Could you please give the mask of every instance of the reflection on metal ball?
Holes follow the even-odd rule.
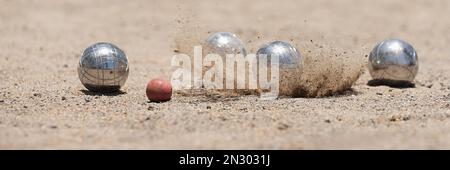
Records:
[[[302,58],[300,54],[297,49],[288,43],[287,42],[279,41],[275,41],[268,44],[266,44],[257,51],[256,55],[259,56],[264,53],[268,58],[278,57],[279,61],[279,63],[273,63],[275,64],[279,64],[279,66],[280,70],[287,69],[302,69]]]
[[[404,81],[411,82],[413,81],[418,71],[418,57],[415,50],[411,45],[404,41],[396,39],[390,39],[382,42],[375,46],[375,47],[371,52],[369,58],[369,71],[373,79],[378,80],[400,81]]]
[[[105,43],[101,42],[92,45],[85,49],[81,56],[81,58],[78,67],[78,72],[79,78],[82,83],[85,87],[91,91],[98,92],[112,92],[117,91],[123,86],[127,79],[129,72],[128,60],[124,52],[116,46],[109,43]]]
[[[208,53],[214,53],[224,57],[228,54],[241,54],[245,57],[247,53],[244,45],[242,42],[235,34],[227,32],[217,32],[210,36],[206,41],[206,47],[208,51]]]

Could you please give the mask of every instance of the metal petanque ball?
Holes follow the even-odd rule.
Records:
[[[217,32],[207,38],[206,42],[206,46],[208,53],[215,53],[223,57],[227,54],[241,54],[246,57],[246,52],[245,47],[243,43],[235,34],[227,32]]]
[[[369,71],[373,79],[378,80],[382,80],[406,82],[412,82],[414,79],[418,71],[418,57],[415,50],[411,45],[404,41],[396,39],[390,39],[382,42],[375,46],[371,52],[369,58]]]
[[[235,85],[233,89],[226,89],[226,83],[227,79],[233,79],[230,77],[235,74],[227,73],[225,65],[227,61],[227,54],[233,55],[237,55],[239,54],[245,57],[247,54],[245,47],[243,43],[235,34],[228,32],[216,32],[208,37],[204,43],[204,47],[203,56],[205,57],[209,54],[216,54],[220,56],[224,65],[223,70],[225,74],[222,81],[224,82],[224,88],[220,87],[213,90],[218,90],[220,91],[225,90],[226,94],[230,94],[234,92],[241,91]],[[204,65],[202,69],[202,76],[206,71],[215,66],[216,63],[212,63],[211,65]],[[204,87],[207,87],[209,85],[203,84]],[[234,81],[236,78],[234,76]]]
[[[298,50],[290,44],[286,42],[280,41],[276,41],[266,44],[258,50],[256,54],[258,60],[262,59],[266,59],[268,65],[268,69],[270,69],[270,64],[268,59],[270,58],[272,62],[272,58],[278,57],[278,63],[274,63],[272,64],[278,65],[279,69],[279,95],[286,96],[295,96],[295,90],[300,84],[300,79],[303,69],[303,59],[300,54]]]
[[[110,43],[105,43],[101,42],[92,45],[85,49],[81,56],[81,58],[78,67],[78,72],[79,78],[82,83],[85,87],[91,91],[98,92],[114,92],[119,90],[123,86],[127,79],[129,72],[128,60],[124,52],[116,46]]]

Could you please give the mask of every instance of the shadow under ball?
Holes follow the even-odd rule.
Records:
[[[396,39],[390,39],[382,42],[375,46],[371,52],[369,58],[369,63],[368,65],[370,74],[374,80],[398,81],[399,82],[412,82],[417,74],[418,70],[418,57],[416,52],[414,48],[408,43],[402,40]]]
[[[78,75],[81,82],[88,90],[96,92],[115,92],[119,90],[125,83],[127,79],[129,72],[128,60],[124,52],[116,46],[110,43],[101,42],[92,45],[85,49],[81,56],[81,58],[78,67]]]

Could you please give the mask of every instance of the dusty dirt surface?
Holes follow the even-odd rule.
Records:
[[[172,1],[66,0],[62,1],[42,0],[0,0],[0,149],[7,149],[450,149],[450,19],[450,2],[443,0],[392,0],[287,1],[259,1],[255,0],[237,1]],[[375,44],[387,38],[401,38],[411,43],[418,52],[420,66],[414,88],[394,88],[386,86],[367,86],[370,76],[367,71],[356,81],[351,90],[339,95],[321,98],[285,98],[272,101],[262,101],[256,96],[211,99],[199,96],[195,97],[175,96],[171,101],[163,103],[150,103],[145,95],[146,83],[152,78],[160,75],[171,76],[170,61],[176,49],[175,38],[185,35],[200,39],[207,39],[194,33],[179,32],[184,28],[193,26],[201,30],[236,32],[248,45],[249,51],[254,52],[262,43],[274,40],[297,40],[300,53],[307,53],[305,42],[323,43],[339,49],[343,52],[363,51],[350,56],[356,60],[366,56]],[[130,61],[130,75],[120,94],[102,95],[86,91],[78,79],[77,66],[81,52],[88,46],[99,41],[113,42],[125,51]]]

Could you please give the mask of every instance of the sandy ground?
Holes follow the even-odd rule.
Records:
[[[259,1],[255,0],[237,1],[175,1],[63,0],[0,0],[0,149],[211,149],[424,149],[450,149],[450,19],[450,1],[400,0],[279,1]],[[261,101],[255,96],[215,100],[199,97],[187,97],[177,96],[167,103],[149,103],[145,95],[145,85],[150,78],[160,75],[170,75],[170,60],[174,52],[174,40],[182,27],[192,24],[194,19],[196,26],[235,32],[241,36],[245,42],[249,42],[259,35],[265,35],[261,41],[270,41],[276,39],[286,39],[292,36],[324,41],[342,49],[362,50],[366,55],[376,43],[387,38],[402,38],[414,45],[419,55],[420,65],[415,88],[393,88],[385,86],[367,86],[370,76],[366,71],[355,84],[352,90],[343,95],[323,98],[289,98],[272,101]],[[126,51],[130,62],[130,75],[123,89],[124,94],[114,95],[100,95],[87,92],[78,79],[76,68],[80,53],[89,45],[99,41],[113,42]]]

